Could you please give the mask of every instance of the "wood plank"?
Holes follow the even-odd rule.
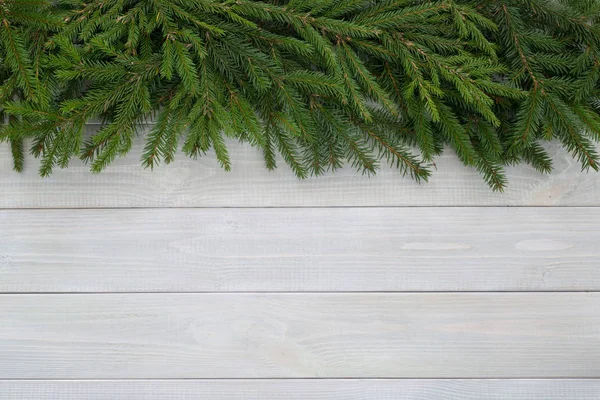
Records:
[[[0,291],[5,293],[32,292],[120,292],[341,291],[493,291],[600,290],[599,235],[600,208],[475,208],[225,209],[38,210],[0,210]]]
[[[310,380],[147,380],[129,381],[125,380],[99,381],[0,381],[0,400],[156,400],[312,400],[524,400],[597,400],[600,396],[600,379],[536,380],[412,380]]]
[[[0,295],[0,379],[223,378],[542,378],[600,377],[600,293],[522,293],[402,294],[398,293],[308,294],[102,294],[80,295]]]
[[[314,206],[372,206],[559,205],[600,205],[600,173],[581,173],[581,168],[564,149],[552,144],[547,148],[554,161],[555,173],[543,176],[526,165],[508,168],[509,187],[504,194],[491,192],[475,170],[463,167],[451,150],[435,161],[437,168],[428,184],[419,185],[392,169],[383,168],[376,177],[363,176],[349,167],[326,176],[299,181],[280,159],[278,170],[266,171],[260,152],[249,146],[230,142],[228,146],[233,165],[230,173],[222,171],[212,153],[193,161],[182,155],[171,165],[161,166],[153,171],[142,169],[139,162],[144,144],[138,138],[132,152],[99,175],[90,174],[88,167],[75,159],[67,170],[58,170],[49,178],[43,179],[37,176],[38,161],[28,156],[24,174],[13,173],[9,147],[5,144],[0,145],[0,185],[4,193],[0,198],[0,208],[78,208],[101,207],[229,207]]]

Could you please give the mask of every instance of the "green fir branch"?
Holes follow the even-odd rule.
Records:
[[[526,162],[544,174],[552,170],[552,162],[540,141],[556,140],[579,161],[583,169],[599,169],[600,115],[600,1],[499,0],[495,1],[418,0],[105,0],[101,2],[30,0],[10,0],[0,5],[0,114],[8,123],[0,129],[0,140],[10,146],[16,171],[24,169],[25,148],[41,159],[40,174],[45,177],[77,156],[89,163],[92,172],[100,172],[131,149],[138,135],[145,143],[141,163],[148,168],[172,162],[180,151],[194,159],[211,151],[225,171],[235,167],[227,148],[231,139],[254,145],[263,152],[266,168],[273,169],[281,159],[300,178],[328,173],[349,164],[362,173],[374,174],[384,162],[419,181],[427,181],[436,158],[448,145],[465,165],[476,168],[493,191],[507,188],[504,166]],[[102,121],[98,130],[86,133],[87,122]]]

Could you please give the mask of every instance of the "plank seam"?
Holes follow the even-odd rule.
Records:
[[[368,381],[399,381],[422,380],[433,381],[437,380],[458,381],[472,381],[511,380],[520,381],[524,380],[555,381],[600,380],[600,376],[564,377],[502,377],[425,377],[420,378],[411,377],[409,378],[399,377],[301,377],[288,378],[282,377],[237,378],[108,378],[88,378],[82,379],[60,378],[0,378],[0,382],[25,382],[29,381],[34,382],[101,382],[130,381],[234,381],[310,381],[314,380],[323,381],[349,381],[353,380]]]
[[[215,210],[222,209],[224,210],[275,209],[371,209],[381,208],[382,209],[401,209],[424,208],[455,208],[459,209],[464,208],[515,208],[519,209],[536,208],[540,208],[549,209],[553,208],[562,209],[568,208],[583,209],[591,209],[600,208],[600,204],[596,205],[432,205],[405,205],[401,206],[387,205],[358,205],[320,206],[316,205],[298,206],[249,206],[245,207],[239,206],[183,206],[179,207],[169,206],[161,207],[155,206],[147,207],[143,206],[119,207],[46,207],[0,207],[0,211],[37,211],[60,210],[163,210],[171,209],[178,210]]]
[[[30,295],[34,296],[39,295],[193,295],[191,294],[207,295],[266,294],[290,294],[299,295],[322,294],[363,294],[367,295],[372,294],[438,294],[514,294],[529,293],[533,294],[542,293],[590,293],[588,294],[600,293],[600,290],[492,290],[488,291],[484,290],[446,291],[443,291],[125,291],[121,292],[117,291],[103,292],[41,292],[0,292],[0,296],[5,295]]]

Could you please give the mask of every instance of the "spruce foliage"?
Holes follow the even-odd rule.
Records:
[[[323,174],[350,162],[358,171],[373,173],[386,162],[419,181],[428,179],[434,159],[448,145],[466,166],[477,168],[493,190],[502,190],[506,184],[504,166],[524,162],[545,173],[553,168],[541,142],[556,139],[587,169],[599,170],[596,142],[600,142],[600,0],[193,0],[109,0],[85,2],[78,0],[0,0],[0,110],[5,121],[0,139],[10,142],[16,171],[23,168],[24,143],[32,143],[31,152],[42,159],[40,173],[45,176],[77,156],[88,162],[95,173],[129,151],[136,134],[147,137],[141,163],[148,168],[173,161],[179,150],[194,158],[213,150],[223,169],[232,167],[226,145],[227,137],[261,148],[267,168],[275,168],[278,153],[300,178]],[[84,135],[85,124],[91,120],[102,120],[102,127],[90,137]],[[151,129],[141,129],[151,121]]]

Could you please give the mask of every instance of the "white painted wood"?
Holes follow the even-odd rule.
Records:
[[[393,400],[589,400],[597,400],[600,396],[600,380],[595,379],[577,380],[573,379],[551,380],[540,379],[498,380],[415,380],[411,379],[397,380],[351,380],[145,380],[129,381],[125,380],[99,381],[0,381],[0,400],[191,400]]]
[[[0,198],[0,208],[76,208],[99,207],[248,207],[287,206],[368,206],[531,205],[600,205],[600,173],[581,173],[581,167],[565,150],[555,145],[549,145],[549,152],[554,160],[555,170],[553,174],[545,176],[524,165],[508,169],[509,187],[504,194],[491,192],[475,170],[464,167],[451,151],[436,160],[437,169],[428,184],[418,185],[409,178],[401,176],[396,169],[383,168],[376,177],[363,176],[349,167],[323,177],[299,181],[282,161],[276,171],[266,171],[260,152],[250,146],[232,143],[228,145],[233,167],[229,174],[221,169],[212,153],[194,161],[182,155],[171,165],[161,166],[153,171],[141,169],[140,160],[143,147],[142,139],[137,139],[132,152],[99,175],[90,174],[88,167],[75,159],[67,170],[58,170],[49,178],[43,179],[37,176],[38,161],[28,156],[24,174],[13,173],[10,152],[6,144],[0,145],[0,186],[3,192]]]
[[[600,208],[475,208],[191,209],[71,210],[0,210],[0,292],[125,292],[268,291],[381,291],[600,290],[598,227]]]
[[[246,378],[336,377],[395,378],[558,378],[600,377],[600,293],[561,293],[374,294],[172,294],[0,295],[0,378],[78,379],[99,378]]]

